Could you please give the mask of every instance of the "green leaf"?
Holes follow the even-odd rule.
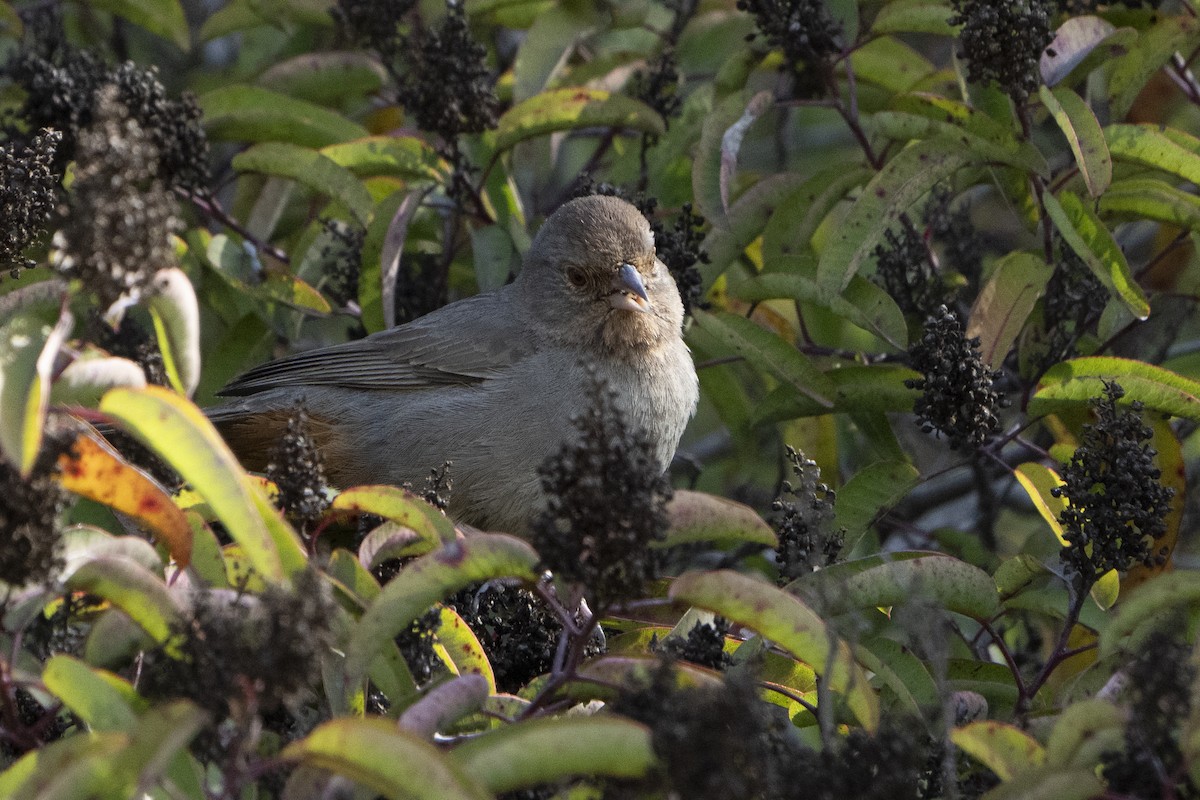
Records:
[[[537,95],[545,89],[557,71],[561,69],[577,42],[587,37],[602,24],[599,10],[589,3],[578,0],[560,0],[535,16],[532,26],[517,51],[513,66],[513,99],[519,103]]]
[[[814,261],[802,258],[780,257],[770,266],[777,271],[767,272],[731,285],[728,290],[731,296],[753,303],[771,299],[787,298],[824,307],[858,327],[872,333],[899,350],[905,350],[907,343],[907,325],[902,312],[894,300],[886,291],[870,280],[860,276],[854,276],[842,294],[832,294],[822,289],[816,278]]]
[[[32,316],[16,315],[0,326],[0,410],[0,454],[16,466],[22,477],[30,474],[40,449],[48,407],[53,366],[60,349],[73,327],[73,316],[64,308],[54,326],[43,324]]]
[[[482,292],[497,290],[507,282],[511,274],[519,271],[520,259],[510,235],[504,227],[499,225],[490,225],[482,227],[471,227],[470,234],[475,271],[476,284]]]
[[[0,796],[14,800],[90,800],[95,797],[116,796],[127,796],[113,780],[112,760],[131,742],[128,733],[104,732],[83,736],[70,736],[29,751],[0,775]]]
[[[199,383],[201,369],[200,312],[195,290],[185,272],[175,266],[158,270],[153,277],[150,291],[144,300],[152,318],[165,369],[175,389],[186,396],[191,396]]]
[[[1133,275],[1123,252],[1111,233],[1088,206],[1074,193],[1063,191],[1058,199],[1048,192],[1043,195],[1043,201],[1048,215],[1063,239],[1079,257],[1085,261],[1091,270],[1113,295],[1122,301],[1132,314],[1139,319],[1145,319],[1150,313],[1149,303]]]
[[[206,92],[198,97],[208,137],[213,140],[259,142],[284,142],[302,147],[319,148],[330,144],[364,138],[369,134],[365,128],[341,115],[317,105],[258,87],[232,84]]]
[[[1200,383],[1159,367],[1135,360],[1112,357],[1085,357],[1062,362],[1053,367],[1043,376],[1029,405],[1029,413],[1035,416],[1052,412],[1066,403],[1084,403],[1103,394],[1103,380],[1118,381],[1126,392],[1121,404],[1140,401],[1147,409],[1200,422]]]
[[[1046,522],[1059,541],[1059,545],[1066,548],[1067,544],[1059,519],[1068,504],[1065,498],[1055,496],[1052,490],[1064,485],[1060,477],[1054,470],[1035,462],[1028,462],[1018,466],[1014,471],[1014,475],[1033,503],[1035,508]]]
[[[270,142],[255,145],[232,159],[232,167],[239,172],[256,172],[294,180],[315,191],[338,201],[352,213],[359,224],[364,226],[370,221],[374,203],[367,189],[352,172],[338,165],[331,159],[314,150],[281,142]]]
[[[785,172],[766,177],[741,194],[727,210],[722,204],[720,215],[714,219],[701,247],[709,257],[708,263],[698,263],[703,285],[708,286],[742,258],[746,250],[760,235],[766,222],[780,203],[803,182],[798,174]]]
[[[434,604],[454,592],[470,584],[496,578],[517,578],[532,583],[536,578],[535,567],[539,559],[527,543],[507,535],[487,534],[447,543],[440,549],[413,561],[386,585],[355,627],[346,650],[344,669],[347,687],[356,684],[383,643],[389,641]]]
[[[845,529],[845,551],[850,552],[867,530],[876,517],[908,493],[919,479],[919,471],[908,462],[894,461],[877,461],[859,471],[843,486],[838,489],[835,501],[835,526]]]
[[[1018,142],[1015,137],[1008,133],[998,141],[976,134],[964,127],[960,127],[952,116],[946,115],[939,119],[897,111],[881,111],[871,116],[867,127],[873,133],[901,142],[917,139],[922,140],[938,137],[955,142],[972,150],[980,161],[1004,164],[1041,175],[1048,175],[1048,165],[1039,151],[1030,142]]]
[[[451,751],[449,757],[463,772],[476,778],[490,791],[497,794],[544,784],[556,783],[578,776],[598,776],[628,779],[642,778],[657,761],[650,743],[650,732],[644,725],[621,717],[596,715],[532,719],[472,738]]]
[[[89,7],[110,12],[170,41],[182,50],[188,50],[190,46],[189,27],[179,0],[89,0]]]
[[[724,220],[727,210],[727,204],[723,199],[721,187],[725,135],[742,117],[755,94],[749,90],[742,90],[722,99],[703,120],[700,139],[695,148],[692,164],[692,191],[695,203],[702,214],[714,225]]]
[[[948,22],[953,13],[951,6],[923,0],[893,0],[882,7],[869,28],[873,34],[918,33],[946,36],[955,36],[957,28]]]
[[[1157,179],[1149,178],[1134,178],[1115,182],[1099,200],[1099,211],[1103,214],[1108,214],[1132,220],[1151,219],[1200,233],[1200,198]]]
[[[960,169],[977,161],[975,154],[957,141],[940,138],[915,143],[904,149],[884,167],[866,187],[821,254],[818,270],[818,282],[826,290],[835,294],[841,293],[871,255],[886,231],[902,214],[907,212],[937,184],[947,179]]]
[[[822,223],[853,188],[866,184],[875,173],[866,167],[839,164],[820,171],[807,180],[777,205],[762,232],[763,272],[787,271],[788,267],[779,265],[778,259],[791,256],[807,257],[812,249],[812,239]]]
[[[1050,574],[1049,570],[1037,559],[1027,554],[1019,554],[1004,561],[997,569],[993,577],[996,583],[998,592],[1002,601],[1021,592],[1039,578]]]
[[[696,310],[695,315],[696,324],[713,335],[730,351],[743,357],[755,367],[770,374],[826,408],[832,408],[833,385],[817,367],[790,343],[743,317],[725,312],[713,313]]]
[[[264,88],[281,94],[326,106],[341,107],[348,98],[361,98],[377,92],[387,79],[387,71],[375,57],[362,52],[334,51],[330,52],[305,53],[274,63],[258,76],[257,82]]]
[[[163,580],[129,559],[114,557],[101,557],[88,562],[75,571],[67,581],[67,586],[73,590],[87,592],[100,596],[122,610],[158,643],[164,643],[179,625],[183,615]]]
[[[1045,763],[1045,750],[1039,742],[1027,733],[1013,725],[997,721],[988,720],[975,722],[953,729],[950,734],[951,741],[959,748],[986,766],[1003,781],[1010,781],[1019,775]]]
[[[893,93],[908,91],[916,84],[935,72],[935,67],[923,54],[891,35],[871,39],[851,52],[850,64],[860,82],[875,85]]]
[[[1127,162],[1173,174],[1193,183],[1200,183],[1200,156],[1195,147],[1189,148],[1179,142],[1192,139],[1180,131],[1166,130],[1157,125],[1118,124],[1105,127],[1104,132],[1111,156],[1116,160]]]
[[[454,541],[455,535],[453,523],[439,511],[410,492],[399,487],[386,485],[352,487],[338,494],[331,503],[330,510],[375,515],[398,523],[412,530],[423,540],[432,545]]]
[[[486,684],[483,697],[497,693],[493,668],[481,643],[473,631],[454,609],[444,606],[438,610],[439,617],[436,627],[432,632],[435,638],[435,650],[440,649],[440,657],[448,660],[458,675],[474,674],[483,678]]]
[[[1039,66],[1043,81],[1048,86],[1055,86],[1061,83],[1074,86],[1098,66],[1126,53],[1129,46],[1138,40],[1138,32],[1131,28],[1116,29],[1113,24],[1097,16],[1085,15],[1066,19],[1056,32],[1050,46],[1043,51]]]
[[[414,136],[370,136],[366,138],[325,146],[319,152],[339,166],[343,167],[359,177],[384,176],[398,177],[409,180],[427,180],[436,182],[444,180],[449,167],[429,144]]]
[[[1195,573],[1189,570],[1161,574],[1126,594],[1111,616],[1109,624],[1100,631],[1099,654],[1101,658],[1107,658],[1119,649],[1134,650],[1143,637],[1152,631],[1156,625],[1161,625],[1163,618],[1197,606],[1200,602],[1200,584]]]
[[[115,389],[105,394],[99,410],[108,415],[180,474],[209,505],[233,538],[244,550],[254,567],[268,581],[278,581],[308,563],[297,535],[285,526],[269,526],[260,503],[266,503],[259,490],[251,484],[236,458],[201,411],[185,399],[163,388],[151,385],[141,389]]]
[[[42,679],[48,689],[92,730],[115,730],[132,732],[137,722],[137,706],[144,706],[145,702],[131,685],[115,674],[92,667],[71,656],[57,653],[47,661],[42,674]]]
[[[700,492],[677,489],[668,505],[669,528],[662,546],[669,547],[687,543],[716,542],[727,544],[758,544],[769,547],[777,546],[778,541],[774,530],[750,507],[726,498]]]
[[[1046,763],[1057,766],[1070,767],[1089,767],[1100,763],[1102,754],[1106,751],[1119,751],[1124,745],[1124,731],[1126,717],[1122,710],[1110,702],[1100,699],[1090,699],[1075,702],[1063,709],[1049,735],[1045,749]]]
[[[889,553],[832,566],[797,580],[789,587],[800,592],[825,615],[836,614],[851,610],[895,606],[914,598],[926,598],[945,609],[978,620],[987,620],[1000,609],[995,582],[986,572],[961,560],[941,554],[907,553]]]
[[[1094,198],[1101,196],[1108,187],[1112,179],[1112,160],[1103,131],[1092,110],[1082,98],[1068,87],[1050,89],[1043,85],[1040,89],[1040,96],[1066,138],[1074,156],[1090,195]]]
[[[943,700],[936,683],[925,664],[914,653],[911,648],[885,636],[878,637],[856,642],[855,656],[864,667],[872,672],[892,692],[907,711],[913,714],[922,714],[924,709],[937,708]]]
[[[636,99],[602,90],[576,87],[545,91],[517,104],[502,115],[495,131],[494,145],[496,152],[502,152],[522,141],[555,132],[588,128],[612,128],[661,135],[666,131],[661,115]]]
[[[840,413],[878,413],[911,411],[918,393],[906,386],[905,381],[921,377],[916,371],[894,364],[877,364],[869,366],[854,365],[831,369],[825,373],[834,386],[834,411]],[[752,421],[754,425],[771,424],[780,421],[829,413],[829,409],[809,398],[798,395],[789,385],[776,388],[757,405]]]
[[[394,721],[378,718],[339,718],[322,724],[306,737],[287,746],[280,754],[283,758],[335,773],[389,797],[416,800],[488,800],[491,795],[467,776],[432,744],[396,727]]]
[[[980,337],[980,357],[994,369],[999,369],[1039,298],[1043,295],[1054,268],[1037,255],[1016,251],[1001,258],[993,267],[991,276],[979,292],[969,314],[969,323],[966,333],[967,338]]]
[[[857,719],[867,730],[875,730],[879,723],[879,704],[861,669],[854,661],[850,648],[827,629],[820,617],[800,599],[760,580],[727,569],[707,572],[688,572],[676,579],[669,590],[669,599],[712,611],[730,620],[753,629],[798,659],[812,666],[834,691],[842,694]]]
[[[1005,782],[984,794],[981,800],[1087,800],[1105,794],[1105,785],[1096,774],[1095,766],[1068,770],[1054,767],[1040,767],[1026,771],[1012,781]]]
[[[1180,15],[1164,15],[1157,23],[1141,33],[1126,55],[1115,59],[1108,78],[1108,103],[1110,119],[1123,119],[1150,79],[1177,52],[1191,53],[1200,43],[1200,25],[1192,16]]]

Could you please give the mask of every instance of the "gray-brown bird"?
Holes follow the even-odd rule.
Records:
[[[698,401],[698,381],[690,355],[681,337],[683,307],[675,282],[655,253],[654,237],[646,220],[631,204],[613,197],[589,195],[561,206],[538,231],[517,280],[497,291],[458,301],[412,322],[359,340],[295,355],[254,368],[225,387],[220,394],[241,397],[208,412],[230,445],[248,467],[259,469],[297,401],[303,401],[330,480],[339,487],[379,483],[419,485],[433,468],[451,460],[454,483],[449,512],[455,519],[483,529],[523,533],[543,502],[537,468],[576,433],[570,420],[589,406],[589,370],[616,392],[618,405],[631,426],[641,427],[651,439],[661,468],[666,470]]]

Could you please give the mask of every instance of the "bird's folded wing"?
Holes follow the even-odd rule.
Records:
[[[275,388],[298,386],[323,386],[371,390],[414,390],[449,385],[477,383],[495,375],[533,352],[528,330],[524,330],[512,299],[504,291],[459,301],[405,325],[374,334],[364,339],[306,352],[254,367],[223,388],[218,394],[225,396],[245,396]]]

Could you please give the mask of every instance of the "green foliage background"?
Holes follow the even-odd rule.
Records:
[[[194,92],[210,149],[211,181],[171,183],[182,223],[169,241],[177,263],[128,264],[148,287],[123,314],[150,334],[138,367],[101,349],[98,286],[62,265],[61,244],[47,229],[0,287],[0,450],[7,462],[0,518],[7,586],[0,640],[0,797],[303,797],[341,781],[354,796],[453,798],[648,796],[1105,798],[1200,796],[1200,706],[1191,698],[1199,585],[1193,537],[1199,413],[1200,87],[1189,68],[1200,47],[1200,23],[1190,0],[1151,6],[1041,0],[946,5],[933,0],[787,1],[467,0],[461,11],[487,68],[470,73],[471,57],[440,3],[343,2],[341,25],[324,0],[234,0],[214,8],[172,0],[0,3],[0,56],[34,46],[48,19],[107,64],[154,66],[168,98]],[[660,246],[685,254],[673,270],[703,294],[686,327],[704,396],[681,449],[669,542],[691,552],[644,594],[602,607],[608,651],[589,650],[596,619],[578,619],[528,543],[500,533],[460,538],[436,508],[395,487],[341,487],[318,520],[289,520],[272,506],[264,481],[245,474],[200,411],[232,376],[272,356],[365,334],[509,280],[544,216],[579,190],[582,175],[654,206]],[[1132,407],[1148,428],[1129,440],[1171,491],[1160,536],[1127,526],[1072,535],[1056,486],[1075,452]],[[499,691],[489,630],[469,624],[450,596],[492,578],[528,588],[558,617],[559,658],[517,690]],[[250,635],[268,638],[260,663],[221,663],[207,704],[174,668],[203,663],[204,609],[223,598],[244,611]],[[685,702],[656,706],[663,719],[642,719],[620,704],[654,675],[666,641],[681,655],[661,697],[732,698],[742,728],[709,746]],[[771,714],[787,717],[786,747],[819,756],[789,781],[757,787],[718,778],[766,770]],[[146,457],[91,446],[78,421],[115,425],[184,479],[179,492],[128,466]],[[79,223],[85,166],[66,162],[53,230]],[[984,31],[1002,46],[986,60],[959,37],[990,7],[1025,21]],[[28,94],[7,70],[0,91],[12,154]],[[718,652],[708,663],[681,644],[715,614]],[[432,678],[425,678],[400,639],[414,631],[432,647]],[[924,754],[900,789],[881,779],[915,746]],[[1097,566],[1103,553],[1142,544],[1151,556]],[[444,116],[456,100],[497,113],[474,121]],[[566,707],[600,698],[622,713],[564,714]],[[1103,477],[1083,492],[1142,496]],[[975,381],[982,387],[965,406],[943,393]],[[163,387],[147,386],[140,367],[159,357]],[[1123,389],[1119,407],[1097,402],[1113,381]],[[795,476],[785,444],[812,460]],[[971,367],[937,383],[940,361]],[[264,705],[291,681],[280,712]],[[929,339],[931,315],[951,337]],[[354,32],[350,11],[377,23]]]

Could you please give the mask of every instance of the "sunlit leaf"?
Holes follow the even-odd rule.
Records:
[[[813,666],[834,691],[841,693],[857,719],[869,730],[874,730],[879,724],[878,698],[870,688],[860,667],[854,662],[851,650],[826,628],[825,624],[815,612],[798,598],[762,581],[728,570],[688,572],[671,583],[670,596],[672,600],[713,611],[728,619],[753,629],[802,661]]]
[[[283,758],[327,770],[346,777],[388,797],[418,800],[486,800],[491,797],[489,792],[469,777],[432,744],[400,729],[391,720],[376,718],[338,718],[322,724],[307,736],[287,746],[281,754]]]
[[[534,719],[480,735],[454,748],[450,753],[450,760],[494,793],[510,792],[517,789],[558,782],[576,776],[598,776],[632,779],[644,776],[656,761],[650,742],[650,731],[639,723],[616,716],[569,716],[567,717]]]
[[[320,153],[335,163],[360,177],[377,176],[390,176],[408,179],[437,181],[445,179],[448,166],[432,147],[424,141],[412,136],[371,136],[366,138],[322,147]]]
[[[181,609],[169,592],[163,580],[130,560],[111,557],[102,557],[93,560],[76,570],[67,582],[68,588],[97,595],[121,609],[156,641],[163,644],[179,625],[183,616]]]
[[[1195,148],[1186,147],[1178,142],[1182,139],[1191,139],[1179,131],[1166,131],[1157,125],[1116,124],[1105,127],[1104,132],[1112,158],[1173,174],[1194,183],[1200,182],[1200,152]]]
[[[1110,214],[1125,219],[1151,219],[1194,231],[1200,231],[1200,198],[1157,179],[1149,178],[1132,178],[1113,183],[1097,203],[1101,214]]]
[[[1018,775],[1045,763],[1045,750],[1039,742],[1027,733],[1014,725],[989,720],[970,723],[951,731],[950,738],[956,746],[985,765],[1003,781],[1010,781]]]
[[[186,567],[190,561],[192,532],[183,513],[159,484],[140,470],[130,465],[115,451],[85,434],[79,434],[70,449],[59,457],[57,479],[64,488],[133,517],[154,533],[156,539],[166,546],[179,567]]]
[[[614,94],[604,90],[576,87],[545,91],[517,104],[503,114],[497,124],[494,146],[497,152],[508,150],[521,141],[559,131],[604,127],[661,135],[665,130],[662,116],[643,103],[625,95]]]
[[[1137,40],[1125,55],[1115,59],[1108,77],[1108,99],[1109,113],[1112,119],[1121,119],[1126,115],[1152,76],[1177,52],[1191,52],[1200,42],[1200,25],[1195,18],[1187,15],[1165,15],[1147,30],[1141,32]]]
[[[1141,402],[1147,409],[1200,422],[1200,383],[1157,366],[1130,359],[1094,355],[1058,363],[1044,374],[1030,402],[1029,413],[1034,416],[1049,413],[1065,404],[1085,403],[1104,394],[1104,381],[1117,381],[1125,391],[1121,404],[1126,405],[1135,401]]]
[[[0,325],[0,410],[0,453],[17,467],[22,476],[29,476],[41,446],[50,393],[51,374],[55,357],[73,326],[73,316],[64,309],[53,326],[44,324],[30,316],[17,315]]]
[[[1090,195],[1095,198],[1103,194],[1112,180],[1112,161],[1104,135],[1096,116],[1081,97],[1069,88],[1050,89],[1044,86],[1040,88],[1040,98],[1051,113],[1071,148]]]
[[[362,226],[370,220],[374,204],[363,183],[350,172],[319,152],[303,147],[282,142],[265,142],[254,146],[234,157],[232,167],[240,172],[256,172],[292,179],[320,193],[338,201],[350,211]]]
[[[725,498],[709,494],[681,489],[676,491],[668,506],[669,525],[664,547],[696,542],[751,543],[772,547],[777,544],[777,537],[773,529],[750,507]]]

